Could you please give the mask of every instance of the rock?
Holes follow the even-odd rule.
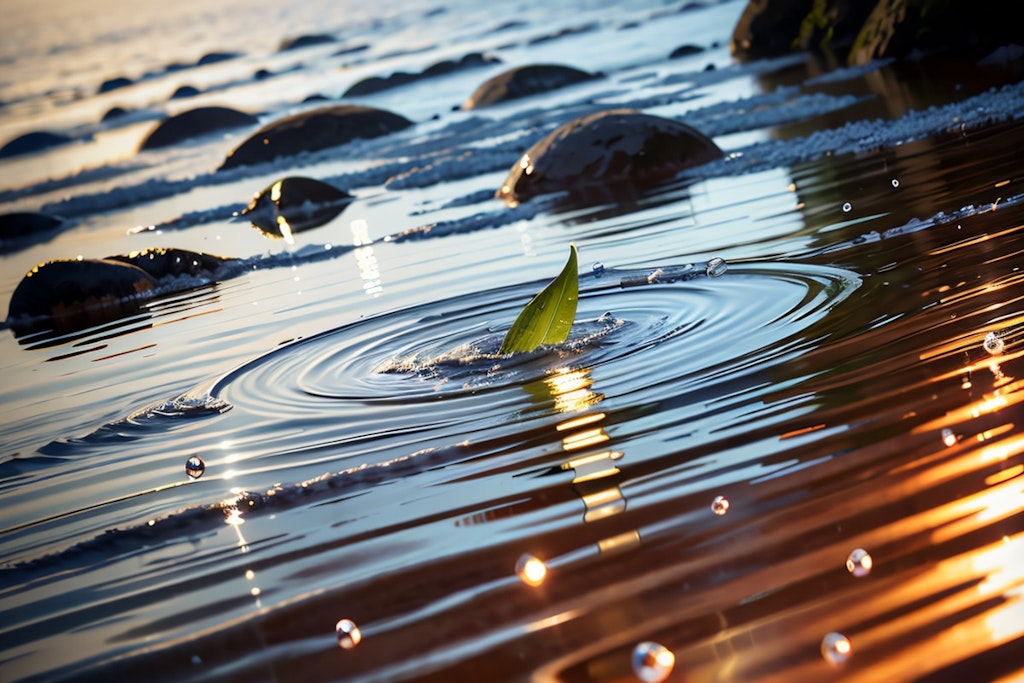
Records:
[[[315,151],[341,145],[356,139],[369,139],[407,128],[412,122],[401,116],[385,110],[355,105],[337,105],[299,113],[273,122],[257,131],[228,155],[219,169],[228,169],[267,161],[304,152]]]
[[[65,225],[64,219],[40,213],[28,212],[13,212],[0,215],[0,253],[9,253],[29,245],[43,241],[57,232]]]
[[[232,259],[178,249],[151,249],[99,259],[59,259],[39,264],[26,274],[13,293],[9,307],[8,320],[17,332],[32,329],[32,320],[53,319],[61,329],[81,329],[87,326],[114,319],[137,310],[139,302],[153,295],[162,278],[184,275],[213,276],[222,264]],[[193,284],[186,281],[180,289],[187,289]]]
[[[253,226],[271,237],[283,238],[291,244],[293,234],[321,226],[331,221],[355,199],[344,191],[333,186],[311,178],[301,177],[287,177],[277,181],[254,195],[253,199],[242,213]]]
[[[120,106],[113,106],[101,117],[101,122],[107,122],[123,116],[129,112]]]
[[[246,113],[224,107],[202,107],[178,114],[159,123],[151,130],[139,146],[139,150],[160,148],[179,143],[186,140],[222,130],[258,124],[258,119]]]
[[[36,152],[70,142],[73,139],[67,136],[46,131],[34,131],[17,137],[4,144],[0,151],[0,158],[7,158]]]
[[[516,67],[501,73],[485,81],[461,107],[467,110],[487,106],[552,90],[600,77],[573,67],[551,64],[539,64]]]
[[[132,85],[133,81],[124,77],[116,77],[104,81],[99,88],[98,93],[101,94]]]
[[[1019,39],[1016,23],[1007,19],[1014,15],[1015,5],[1009,0],[995,0],[980,3],[961,0],[877,0],[870,2],[855,0],[749,0],[734,29],[730,45],[732,53],[739,59],[752,59],[782,55],[797,50],[810,50],[841,57],[850,65],[861,65],[880,58],[902,58],[914,53],[941,52],[970,52],[981,54]]]
[[[12,294],[8,316],[9,320],[45,317],[68,317],[78,313],[88,313],[94,308],[96,316],[86,315],[88,319],[110,319],[103,315],[103,311],[120,311],[123,303],[147,294],[156,287],[156,280],[142,269],[121,262],[104,259],[61,259],[40,264],[27,273]]]
[[[668,59],[675,59],[700,53],[704,51],[700,46],[689,44],[685,44],[678,47],[671,52]]]
[[[364,96],[423,79],[442,75],[464,69],[488,65],[501,62],[498,58],[478,53],[470,53],[457,60],[443,60],[428,67],[419,73],[395,72],[386,77],[373,76],[362,80],[354,84],[344,93],[343,97],[351,97]]]
[[[174,248],[150,248],[123,255],[108,256],[107,260],[122,262],[140,268],[155,279],[186,275],[196,277],[214,275],[222,264],[233,259],[204,253]]]
[[[177,88],[171,96],[170,99],[182,99],[196,96],[201,92],[193,86],[188,85],[184,85]]]
[[[583,190],[590,186],[634,188],[650,186],[671,178],[681,170],[719,159],[724,155],[714,142],[695,129],[683,123],[626,109],[613,109],[582,116],[561,126],[532,146],[512,168],[504,184],[495,194],[512,206],[537,195],[555,192]]]
[[[229,60],[237,58],[241,54],[234,52],[213,52],[203,55],[196,63],[197,66],[201,66]]]
[[[280,43],[278,51],[283,52],[318,45],[336,42],[336,40],[333,36],[326,34],[308,34],[286,39]]]

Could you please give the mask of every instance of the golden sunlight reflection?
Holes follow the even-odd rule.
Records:
[[[532,587],[537,587],[543,583],[547,575],[547,568],[543,561],[533,555],[525,554],[518,559],[516,566],[516,574],[523,583]]]
[[[353,244],[356,248],[353,253],[363,284],[364,293],[372,297],[378,297],[383,291],[383,287],[378,262],[372,246],[372,240],[369,235],[367,222],[362,219],[352,220],[350,226],[353,237]]]
[[[571,412],[580,412],[589,408],[602,400],[604,396],[591,391],[592,381],[589,376],[590,372],[589,368],[570,370],[566,368],[560,368],[544,379],[555,402],[555,410],[562,413]]]

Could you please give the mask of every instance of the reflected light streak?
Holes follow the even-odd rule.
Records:
[[[593,429],[586,430],[564,437],[562,441],[564,450],[569,451],[585,448],[606,442],[610,438],[602,428],[598,427]]]

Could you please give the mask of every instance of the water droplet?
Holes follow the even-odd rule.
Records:
[[[711,508],[714,513],[715,514],[720,516],[725,515],[729,508],[730,504],[728,500],[723,496],[717,496],[712,503]]]
[[[873,565],[873,560],[869,553],[863,549],[857,548],[851,552],[847,559],[846,564],[848,571],[856,577],[862,577],[869,574]]]
[[[852,654],[852,645],[848,638],[841,634],[836,632],[829,632],[823,639],[821,645],[821,651],[824,658],[833,665],[839,665],[844,663],[849,659]]]
[[[898,179],[894,178],[891,181],[892,187],[897,188],[899,187],[900,183]]]
[[[637,645],[632,652],[632,667],[637,677],[646,683],[660,683],[666,680],[671,673],[675,662],[675,656],[671,651],[662,645],[654,642],[646,641]]]
[[[547,568],[543,561],[530,554],[524,554],[518,560],[516,564],[516,573],[522,582],[531,586],[539,586],[546,579]]]
[[[197,479],[202,476],[205,470],[205,464],[202,459],[197,456],[191,456],[186,462],[185,467],[185,471],[188,476],[193,479]]]
[[[708,261],[706,265],[706,275],[709,277],[719,277],[726,273],[728,266],[727,262],[722,257],[714,257]]]
[[[852,206],[850,202],[845,202],[842,207],[843,212],[849,212],[852,210]]]
[[[989,332],[985,337],[983,344],[984,349],[991,355],[998,355],[1002,353],[1004,349],[1004,342],[993,332]]]
[[[348,619],[340,619],[336,625],[336,630],[339,647],[348,650],[354,648],[361,642],[362,636],[358,626],[352,621]]]
[[[952,430],[948,428],[944,428],[941,433],[943,443],[948,447],[953,447],[958,443],[958,439],[956,435]]]
[[[599,261],[593,263],[592,268],[593,273],[595,277],[600,277],[604,274],[605,268],[604,264]]]

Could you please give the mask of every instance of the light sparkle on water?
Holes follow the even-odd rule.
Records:
[[[666,680],[673,670],[675,662],[675,656],[670,650],[659,643],[648,641],[637,644],[632,653],[632,665],[634,672],[638,678],[646,683],[660,683]]]

